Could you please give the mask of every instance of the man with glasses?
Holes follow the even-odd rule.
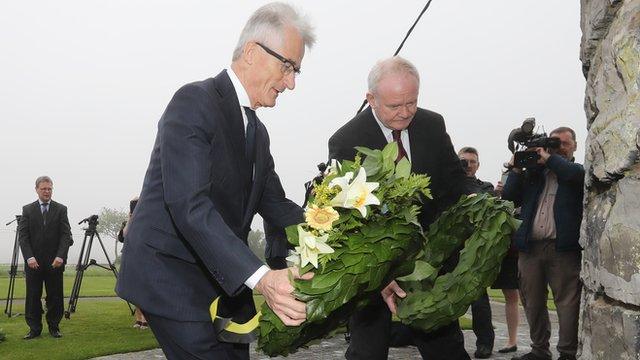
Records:
[[[50,335],[55,338],[63,337],[58,327],[64,312],[63,283],[63,274],[69,247],[73,244],[66,206],[52,200],[53,183],[51,178],[46,175],[36,178],[35,189],[38,196],[38,200],[23,207],[22,215],[19,222],[19,243],[26,263],[25,270],[26,289],[25,308],[25,319],[30,330],[24,337],[26,341],[40,336],[42,329],[42,306],[41,299],[43,291],[43,283],[46,290],[46,319]]]
[[[299,277],[296,269],[271,270],[252,253],[247,244],[247,236],[255,213],[276,226],[283,227],[303,221],[302,209],[286,198],[271,157],[267,129],[257,118],[255,110],[261,107],[274,107],[279,95],[288,89],[293,91],[306,47],[311,47],[316,40],[308,20],[290,6],[282,3],[272,3],[259,8],[246,23],[233,54],[231,66],[213,78],[183,86],[172,99],[159,122],[157,138],[138,204],[131,219],[123,250],[122,264],[116,290],[119,295],[143,309],[150,326],[168,359],[249,359],[248,338],[238,339],[215,329],[209,311],[211,302],[220,296],[218,315],[243,324],[256,314],[251,291],[255,288],[287,326],[300,325],[306,319],[306,305],[293,297],[290,276]],[[311,274],[302,277],[309,280]]]

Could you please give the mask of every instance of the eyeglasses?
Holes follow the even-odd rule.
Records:
[[[284,57],[272,50],[266,46],[258,42],[255,43],[258,45],[269,54],[282,62],[281,70],[284,75],[288,75],[294,72],[296,76],[301,74],[301,69],[296,66],[295,62]]]

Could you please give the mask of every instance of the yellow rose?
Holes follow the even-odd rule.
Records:
[[[331,230],[333,222],[339,219],[339,213],[330,206],[320,208],[316,205],[312,205],[305,211],[305,220],[308,225],[314,229],[327,231]]]

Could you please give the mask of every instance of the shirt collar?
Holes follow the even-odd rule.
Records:
[[[388,139],[392,138],[392,132],[393,130],[387,127],[380,121],[375,112],[373,108],[371,110],[373,115],[375,119],[382,131],[384,136]]]
[[[251,108],[251,105],[248,94],[237,76],[230,66],[227,73],[231,81],[237,95],[239,103],[241,107],[246,107]]]
[[[47,205],[47,206],[50,205],[50,201],[48,202],[42,202],[39,198],[38,201],[41,207],[42,206]]]

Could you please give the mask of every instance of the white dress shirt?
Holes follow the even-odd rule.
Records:
[[[230,66],[227,73],[231,81],[237,95],[244,124],[245,133],[246,135],[246,128],[248,123],[247,116],[245,112],[245,107],[251,108],[249,97],[246,91],[242,85],[239,79],[231,67]],[[263,264],[258,270],[245,281],[245,285],[253,290],[257,284],[260,280],[270,269],[270,268]]]
[[[386,140],[389,143],[394,141],[393,136],[393,130],[385,126],[378,118],[374,110],[372,108],[372,112],[374,117],[381,129]],[[411,157],[410,144],[408,129],[401,130],[401,140],[409,161],[411,161]]]

